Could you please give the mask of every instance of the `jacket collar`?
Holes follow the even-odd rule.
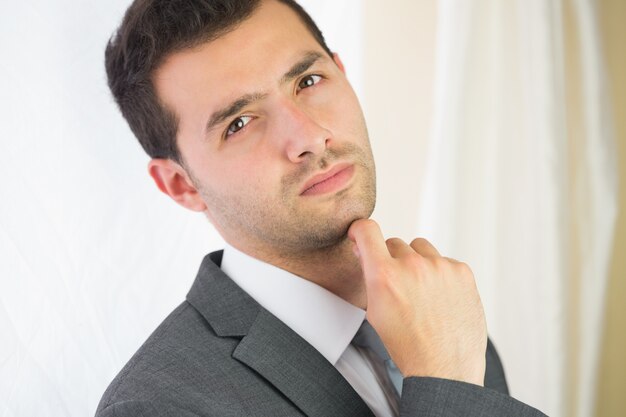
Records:
[[[373,416],[372,412],[349,384],[334,367],[316,350],[296,333],[261,306],[221,271],[220,267],[223,251],[210,253],[204,258],[195,281],[187,295],[187,301],[201,313],[219,337],[242,337],[232,356],[237,360],[252,368],[278,389],[308,416],[323,416],[352,417]]]

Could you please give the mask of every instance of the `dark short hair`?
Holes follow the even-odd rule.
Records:
[[[251,15],[259,6],[261,0],[135,0],[128,9],[119,28],[109,41],[105,53],[105,63],[109,87],[124,117],[146,153],[153,158],[168,158],[183,163],[176,141],[178,117],[159,100],[152,79],[154,73],[168,55],[217,39],[232,30]],[[312,35],[328,54],[332,56],[318,27],[302,7],[293,0],[278,0],[295,11]]]

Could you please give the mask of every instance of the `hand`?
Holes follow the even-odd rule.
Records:
[[[444,257],[425,239],[415,239],[409,245],[396,237],[385,241],[377,223],[368,219],[361,219],[352,223],[347,234],[355,244],[355,253],[359,256],[367,292],[367,319],[376,330],[387,348],[390,355],[404,376],[428,376],[456,380],[483,386],[486,365],[485,354],[487,342],[487,333],[483,309],[472,272],[466,264]]]

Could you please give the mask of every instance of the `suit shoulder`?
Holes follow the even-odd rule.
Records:
[[[122,402],[114,403],[98,411],[95,417],[199,417],[199,415],[183,409],[172,407],[166,404],[159,404],[142,401],[124,401]]]
[[[217,337],[214,331],[195,308],[185,301],[172,311],[147,339],[108,386],[97,409],[96,416],[139,415],[143,414],[124,414],[121,410],[148,409],[154,404],[160,403],[175,408],[179,405],[184,409],[189,407],[184,404],[192,400],[197,403],[199,394],[204,393],[204,401],[211,401],[211,393],[224,393],[233,390],[228,381],[229,363],[233,361],[231,355],[237,343],[237,339]],[[205,404],[205,409],[210,408],[210,404]],[[167,414],[149,414],[153,415],[169,415]]]

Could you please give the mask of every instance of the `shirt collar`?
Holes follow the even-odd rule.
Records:
[[[220,268],[227,275],[263,307],[292,329],[323,355],[334,366],[350,343],[365,318],[365,311],[351,304],[322,287],[314,283],[275,266],[261,261],[246,254],[226,243]]]

